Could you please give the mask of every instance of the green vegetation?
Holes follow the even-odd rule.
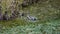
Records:
[[[43,24],[32,24],[23,26],[19,26],[11,28],[5,28],[4,26],[0,32],[2,32],[0,34],[60,34],[60,20],[55,20],[53,21],[44,23],[46,24],[41,23]]]
[[[0,32],[1,30],[0,34],[56,34],[60,34],[60,4],[59,6],[60,2],[59,3],[60,0],[51,0],[43,2],[39,3],[36,3],[27,7],[26,7],[22,9],[21,7],[20,12],[24,11],[22,12],[31,12],[29,13],[33,16],[36,16],[39,20],[33,23],[34,22],[30,22],[24,19],[24,17],[20,18],[17,18],[13,20],[7,21],[0,21],[0,25],[2,26]],[[5,11],[7,6],[8,6],[8,3],[6,2],[2,2],[2,8],[3,6],[2,11],[4,12]],[[3,1],[4,1],[5,0],[3,0]],[[55,2],[56,2],[56,3],[55,4]],[[9,33],[7,33],[7,32],[8,32]]]

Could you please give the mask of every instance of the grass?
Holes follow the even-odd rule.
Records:
[[[36,16],[39,20],[37,22],[33,23],[34,22],[29,22],[29,21],[24,19],[24,17],[22,18],[18,18],[13,20],[7,21],[0,21],[1,28],[0,33],[1,34],[60,34],[60,17],[59,19],[60,15],[59,17],[60,13],[60,10],[53,6],[55,5],[57,6],[56,2],[55,4],[56,1],[52,1],[53,7],[51,4],[51,2],[47,2],[37,3],[33,5],[32,5],[20,10],[21,13],[22,11],[25,12],[29,12],[31,14],[29,15]],[[3,9],[3,13],[6,9],[6,6],[9,6],[5,4],[7,2],[3,2],[5,3],[2,3]]]
[[[60,20],[53,20],[55,21],[47,22],[44,24],[43,23],[39,24],[33,24],[35,25],[32,24],[23,26],[19,26],[11,28],[7,28],[6,31],[3,27],[3,32],[5,33],[0,32],[0,34],[59,34],[60,32],[60,25],[59,27],[60,23]]]

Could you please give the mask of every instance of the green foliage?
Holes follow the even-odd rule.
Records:
[[[1,30],[0,34],[60,34],[60,19],[59,21],[60,17],[60,10],[58,9],[59,7],[59,3],[58,0],[57,0],[58,4],[54,3],[57,1],[55,0],[56,1],[52,0],[52,2],[49,1],[51,0],[39,3],[36,3],[27,7],[22,9],[21,7],[20,12],[23,12],[21,11],[25,12],[29,12],[31,14],[29,15],[36,16],[39,20],[36,22],[29,22],[29,21],[24,19],[25,17],[13,19],[14,20],[4,21],[0,21],[0,26],[2,26],[0,32]],[[6,2],[2,2],[2,5],[3,9],[2,7],[3,13],[5,11],[7,6],[8,6],[8,3]],[[57,9],[55,6],[58,6],[58,7]],[[4,1],[5,0],[3,0],[3,1]],[[22,3],[22,2],[21,1],[21,3]],[[6,3],[7,3],[7,4],[6,5]],[[9,12],[9,9],[8,10]]]
[[[1,30],[0,34],[55,34],[59,34],[60,32],[60,23],[59,25],[60,21],[59,20],[55,20],[55,21],[48,22],[44,24],[43,23],[41,24],[32,24],[23,26],[19,26],[11,28],[7,28],[3,27],[2,31],[3,29],[3,33],[2,32]]]

